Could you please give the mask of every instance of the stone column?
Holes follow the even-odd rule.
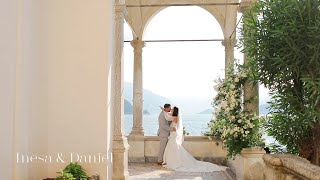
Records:
[[[226,78],[227,70],[228,68],[233,67],[234,63],[234,48],[236,44],[236,39],[234,38],[230,39],[226,39],[222,41],[222,44],[225,48],[225,76]]]
[[[115,25],[114,23],[115,31],[114,38],[115,44],[114,46],[115,50],[114,57],[114,61],[112,65],[112,105],[113,111],[112,118],[114,125],[112,155],[113,169],[112,180],[123,180],[127,179],[129,175],[128,170],[128,153],[129,145],[127,139],[124,135],[123,127],[124,109],[124,98],[123,91],[124,87],[123,82],[123,27],[125,11],[125,7],[123,3],[116,1],[115,6]]]
[[[130,146],[129,157],[129,162],[145,162],[145,157],[144,146],[145,148],[144,139],[145,141],[143,126],[142,128],[143,112],[143,75],[142,68],[143,70],[142,63],[142,49],[145,45],[145,42],[140,40],[134,40],[130,42],[132,43],[131,44],[134,49],[134,71],[133,94],[133,127],[131,132],[128,138]]]
[[[143,74],[142,67],[143,69],[142,62],[142,49],[145,45],[145,42],[140,40],[135,40],[131,41],[131,44],[134,49],[134,76],[133,81],[134,79],[133,86],[133,127],[131,132],[130,135],[140,136],[144,136],[144,131],[142,126],[143,112]]]
[[[251,102],[246,104],[247,105],[243,108],[246,110],[250,111],[259,115],[259,85],[257,82],[256,84],[250,83],[246,83],[244,86],[244,100],[251,100]],[[239,7],[239,11],[245,16],[245,13],[250,7],[255,0],[242,0]],[[248,63],[248,59],[247,58],[246,53],[244,53],[244,64]]]

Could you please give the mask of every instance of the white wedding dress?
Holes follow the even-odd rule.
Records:
[[[177,129],[176,132],[170,132],[170,136],[167,138],[169,139],[165,149],[164,156],[164,163],[166,163],[165,167],[172,170],[176,171],[189,172],[206,172],[221,171],[226,170],[227,167],[221,166],[207,162],[199,161],[194,158],[190,153],[188,153],[182,145],[183,139],[183,130],[182,123],[180,127],[179,126],[180,123],[178,121],[178,126],[176,123],[172,122],[170,126],[170,127],[174,127]]]

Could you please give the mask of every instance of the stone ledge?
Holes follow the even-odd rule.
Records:
[[[215,140],[211,140],[206,136],[184,136],[184,141],[206,141],[210,142],[214,141],[216,142]],[[145,141],[159,141],[158,136],[145,136]]]
[[[252,147],[250,148],[243,148],[241,152],[241,155],[246,158],[260,158],[265,154],[267,153],[260,147]]]
[[[282,154],[272,155],[267,154],[263,156],[263,159],[267,165],[274,167],[277,169],[285,171],[288,174],[292,174],[295,176],[303,178],[303,179],[318,180],[320,179],[320,167],[316,166],[312,164],[307,160],[303,158],[293,155],[289,154],[285,154],[281,155]]]
[[[134,135],[130,135],[128,136],[127,137],[128,141],[145,141],[145,136],[138,136]]]

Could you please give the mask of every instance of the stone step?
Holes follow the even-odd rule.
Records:
[[[224,175],[226,179],[231,180],[236,180],[236,176],[234,172],[229,168],[227,169],[225,169],[227,170],[223,172],[223,176]]]

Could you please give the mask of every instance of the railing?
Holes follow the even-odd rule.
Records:
[[[275,180],[290,179],[295,180],[293,179],[314,180],[320,180],[320,167],[312,164],[310,162],[303,158],[294,155],[288,154],[284,154],[270,155],[268,154],[263,156],[263,159],[265,163],[264,175],[264,179],[267,180]]]
[[[209,140],[209,138],[205,136],[185,136],[184,139],[183,145],[186,150],[198,160],[206,161],[218,164],[225,165],[225,158],[227,154],[226,149],[222,148],[222,143],[213,140]],[[130,145],[129,154],[129,162],[156,162],[158,154],[159,148],[159,138],[156,136],[144,136],[144,139],[138,141],[135,139],[128,139]]]

